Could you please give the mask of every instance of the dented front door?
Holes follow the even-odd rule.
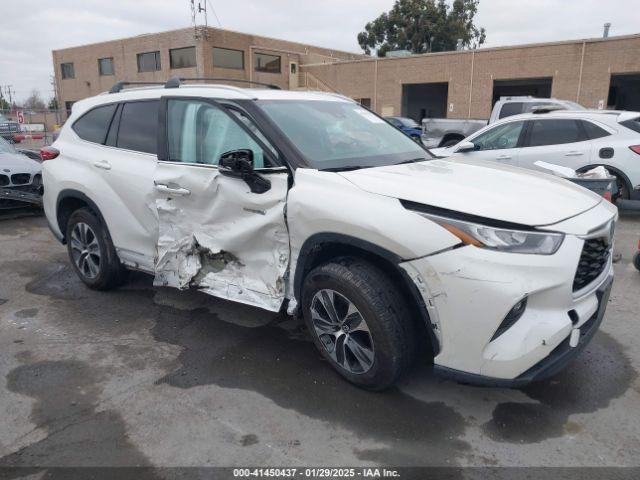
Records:
[[[159,230],[155,268],[155,284],[183,289],[194,287],[214,296],[264,308],[271,311],[278,311],[284,299],[284,276],[289,262],[289,244],[284,212],[288,186],[287,169],[277,168],[275,153],[239,121],[217,104],[195,99],[163,99],[163,111],[167,149],[157,167],[154,178]],[[222,175],[216,166],[222,153],[238,149],[253,150],[255,166],[260,175],[271,182],[270,189],[263,193],[253,193],[245,180]]]

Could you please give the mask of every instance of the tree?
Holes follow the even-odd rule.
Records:
[[[34,88],[29,96],[23,103],[23,108],[27,110],[44,110],[46,107],[44,102],[41,97],[39,92]]]
[[[454,0],[451,6],[444,0],[396,0],[393,8],[366,25],[365,30],[358,35],[358,42],[365,53],[369,54],[376,49],[378,57],[384,57],[387,52],[394,50],[408,50],[415,54],[423,53],[455,50],[460,39],[463,48],[475,48],[484,43],[486,37],[485,29],[476,27],[473,21],[477,11],[479,0]]]
[[[11,108],[11,106],[8,101],[7,101],[2,97],[0,95],[0,110],[10,110]]]
[[[52,111],[58,110],[58,102],[56,97],[55,96],[51,98],[48,104],[48,109]]]

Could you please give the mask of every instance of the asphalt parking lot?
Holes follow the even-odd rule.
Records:
[[[379,394],[362,391],[345,382],[323,361],[296,322],[199,294],[152,287],[152,278],[135,273],[126,287],[106,294],[87,290],[71,270],[64,247],[53,239],[42,216],[0,220],[0,466],[187,466],[284,465],[591,466],[640,466],[640,274],[630,263],[640,237],[640,216],[621,218],[616,236],[616,248],[622,255],[603,328],[579,358],[557,377],[519,390],[475,388],[434,377],[428,362],[423,362],[394,390]]]

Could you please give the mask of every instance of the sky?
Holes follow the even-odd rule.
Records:
[[[52,96],[51,77],[53,73],[51,50],[148,33],[191,26],[190,0],[32,0],[28,3],[3,0],[0,12],[0,85],[12,85],[17,99],[22,101],[35,88],[47,102]],[[356,37],[366,23],[392,7],[395,0],[198,0],[212,5],[223,28],[360,53]],[[503,0],[480,0],[476,23],[487,30],[486,46],[496,46],[599,37],[605,22],[612,22],[611,35],[622,35],[640,32],[637,0]],[[209,26],[220,26],[214,15],[209,6]]]

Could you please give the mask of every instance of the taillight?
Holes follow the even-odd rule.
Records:
[[[633,152],[639,155],[640,155],[640,145],[634,145],[629,147]]]
[[[46,146],[40,149],[40,155],[42,160],[44,161],[53,159],[57,157],[59,157],[58,156],[60,152],[56,148],[48,146]]]

